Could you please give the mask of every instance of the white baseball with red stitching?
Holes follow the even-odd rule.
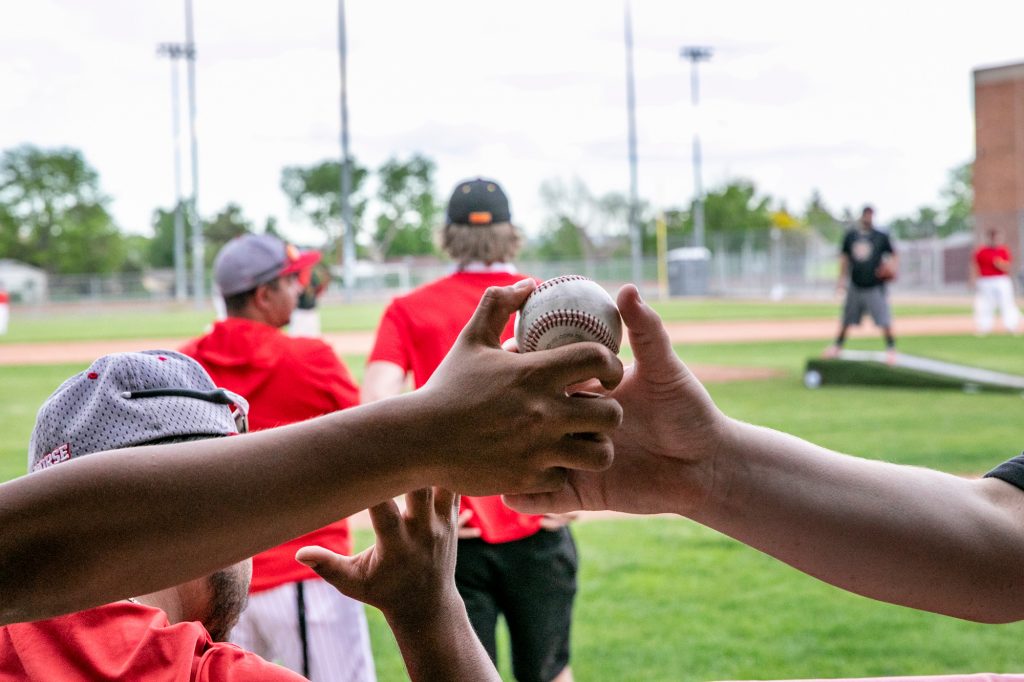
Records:
[[[597,283],[585,277],[577,275],[567,275],[550,279],[540,284],[527,299],[517,314],[515,321],[515,336],[520,352],[545,350],[576,342],[600,342],[617,354],[622,336],[622,323],[616,306],[610,295]]]

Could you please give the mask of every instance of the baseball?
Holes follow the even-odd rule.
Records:
[[[577,275],[564,275],[547,280],[540,284],[524,303],[515,318],[515,336],[520,352],[527,352],[550,349],[575,342],[599,342],[618,354],[622,335],[622,324],[616,304],[608,293],[597,283],[585,277]]]

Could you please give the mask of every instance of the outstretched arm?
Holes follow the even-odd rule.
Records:
[[[343,556],[321,547],[304,547],[295,558],[310,566],[322,577],[345,595],[381,609],[395,636],[412,682],[440,680],[501,680],[473,629],[454,581],[457,540],[458,496],[442,489],[434,490],[427,488],[406,495],[406,512],[402,514],[392,499],[370,509],[371,518],[377,538],[376,545],[353,557]]]
[[[301,423],[242,436],[93,454],[0,485],[0,624],[43,618],[157,590],[195,578],[405,492],[433,484],[469,494],[555,490],[565,483],[567,469],[605,469],[613,459],[610,434],[621,420],[621,411],[614,399],[596,400],[565,396],[565,385],[594,376],[611,388],[622,378],[619,360],[597,343],[520,356],[501,350],[497,340],[509,316],[535,287],[531,280],[519,286],[489,289],[470,323],[428,385],[418,391]],[[590,441],[572,437],[580,431],[600,434]]]
[[[636,360],[613,395],[624,408],[624,423],[615,435],[616,459],[607,472],[570,472],[570,486],[554,493],[509,496],[510,504],[525,511],[562,511],[572,509],[611,509],[639,513],[674,512],[715,528],[822,580],[872,598],[972,620],[1002,622],[1024,619],[1024,593],[1018,588],[1024,579],[1024,492],[996,479],[970,480],[922,468],[903,466],[838,454],[786,434],[736,421],[722,414],[675,353],[657,314],[641,302],[634,287],[625,287],[618,300]]]

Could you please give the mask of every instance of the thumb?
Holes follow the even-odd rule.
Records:
[[[508,323],[509,317],[519,309],[536,287],[536,283],[531,279],[524,279],[511,286],[501,287],[489,287],[485,292],[476,310],[460,335],[459,341],[467,340],[493,347],[498,347],[501,334]]]
[[[346,587],[359,581],[354,558],[338,554],[321,546],[307,546],[299,549],[295,555],[295,559],[314,570],[320,577],[343,592],[346,592]]]
[[[576,493],[568,485],[559,490],[552,492],[503,495],[502,499],[506,505],[519,512],[530,514],[561,513],[580,510],[582,508],[580,500]]]
[[[643,302],[637,289],[633,284],[626,284],[620,290],[617,297],[617,304],[622,318],[628,329],[631,349],[638,367],[643,367],[645,372],[656,374],[662,371],[679,371],[679,367],[682,363],[674,352],[669,335],[657,313]]]

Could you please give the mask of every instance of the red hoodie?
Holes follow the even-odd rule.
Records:
[[[299,422],[358,404],[358,390],[348,370],[326,343],[318,339],[289,337],[274,327],[258,322],[240,318],[229,318],[215,324],[210,333],[185,345],[181,351],[197,360],[210,374],[215,384],[242,395],[249,401],[249,424],[252,431]],[[254,559],[251,592],[255,593],[284,584],[317,577],[315,572],[294,560],[296,550],[307,545],[321,545],[343,554],[351,554],[351,541],[347,521],[342,520],[257,555]]]

